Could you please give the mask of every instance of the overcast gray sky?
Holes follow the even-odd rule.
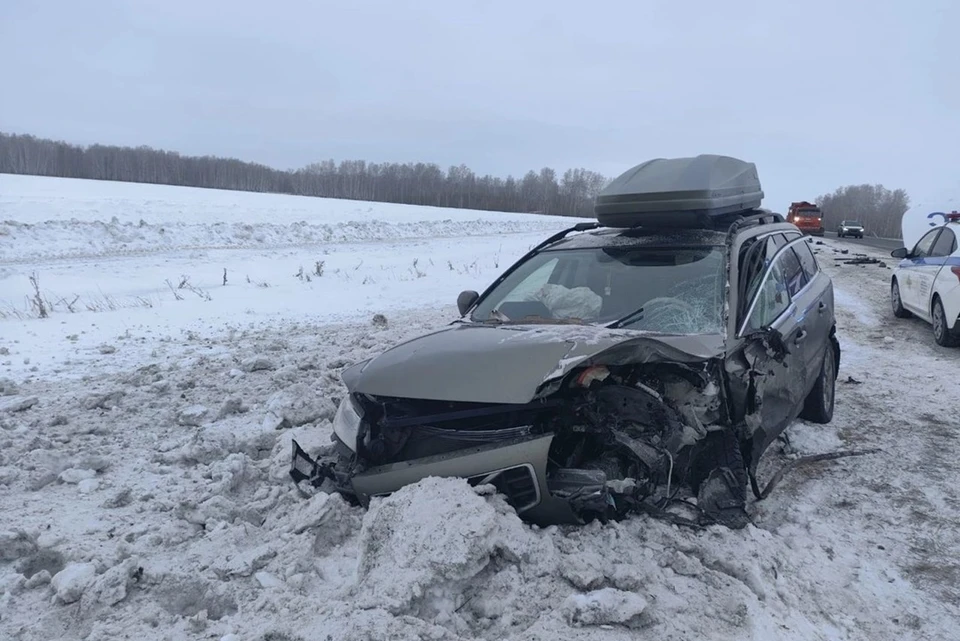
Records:
[[[706,153],[730,154],[756,162],[768,197],[764,205],[783,211],[792,199],[811,199],[840,185],[867,182],[907,188],[914,200],[960,180],[960,3],[955,0],[641,0],[613,2],[577,0],[315,0],[1,0],[0,5],[0,129],[81,143],[144,144],[188,153],[233,156],[288,169],[326,158],[466,164],[479,173],[522,175],[529,168],[582,166],[612,176],[645,159]]]

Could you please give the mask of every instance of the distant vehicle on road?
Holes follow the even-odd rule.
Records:
[[[960,250],[957,245],[960,232],[960,211],[942,215],[945,223],[931,229],[922,236],[912,249],[902,247],[893,251],[891,255],[902,260],[895,269],[891,281],[891,304],[894,315],[899,318],[918,317],[932,325],[935,339],[939,345],[949,347],[960,346]]]
[[[862,239],[864,234],[864,228],[861,222],[849,220],[842,220],[838,226],[837,230],[837,234],[839,238],[850,236]]]
[[[788,222],[792,223],[803,233],[809,235],[824,236],[825,230],[822,224],[822,210],[816,205],[806,201],[792,202],[788,211]]]

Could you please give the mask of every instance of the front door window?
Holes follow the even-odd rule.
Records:
[[[938,234],[941,229],[936,229],[929,232],[924,236],[918,242],[910,256],[913,259],[922,258],[930,255],[930,251]]]
[[[770,270],[766,273],[754,298],[753,308],[748,318],[746,326],[746,334],[769,326],[787,310],[790,304],[790,294],[787,284],[787,279],[783,265],[783,261],[778,258],[772,265]]]

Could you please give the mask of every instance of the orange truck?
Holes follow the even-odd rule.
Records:
[[[822,211],[817,205],[806,201],[792,202],[788,211],[788,222],[792,223],[798,227],[800,231],[806,234],[820,236],[824,236],[824,228],[822,220]]]

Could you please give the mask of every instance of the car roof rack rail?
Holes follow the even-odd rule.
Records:
[[[529,255],[538,251],[564,238],[572,233],[587,231],[602,227],[598,222],[580,222],[549,237],[533,248],[528,254]]]
[[[752,213],[740,212],[741,215],[732,220],[728,231],[728,235],[733,235],[745,228],[761,225],[782,223],[786,222],[784,215],[770,211],[757,209],[750,212]]]

